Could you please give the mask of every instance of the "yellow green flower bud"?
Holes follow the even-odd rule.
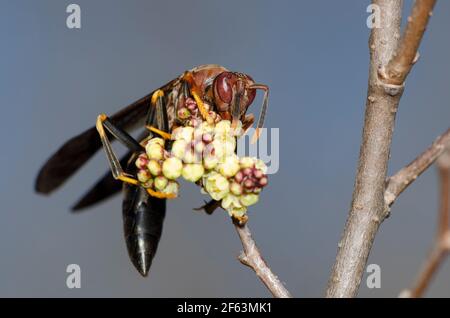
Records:
[[[252,168],[254,166],[255,162],[253,158],[249,157],[244,157],[240,158],[240,165],[242,169],[247,168]]]
[[[161,174],[161,166],[157,160],[156,160],[153,159],[148,162],[147,167],[148,170],[152,175],[157,176]]]
[[[203,159],[203,165],[205,169],[210,170],[214,169],[217,165],[219,163],[219,159],[215,156],[211,154],[206,154]]]
[[[170,157],[163,162],[162,171],[165,177],[169,179],[175,179],[179,177],[181,175],[183,166],[182,161],[178,158],[174,157]]]
[[[243,186],[236,182],[232,182],[230,186],[230,192],[237,196],[241,195],[243,191]]]
[[[188,163],[195,163],[199,162],[200,156],[198,156],[192,147],[188,146],[184,154],[183,158],[183,162]]]
[[[259,169],[260,170],[265,174],[267,173],[267,167],[266,165],[262,160],[258,159],[255,162],[255,168]]]
[[[234,176],[239,170],[240,169],[239,160],[237,156],[233,154],[233,155],[226,157],[223,161],[223,162],[218,165],[218,171],[224,176],[228,178]]]
[[[218,122],[215,127],[215,133],[218,135],[222,135],[229,134],[231,130],[231,122],[228,120],[223,120],[219,122]]]
[[[147,141],[147,145],[150,144],[154,144],[154,143],[158,144],[163,147],[164,147],[165,143],[165,140],[162,138],[158,137],[154,137]]]
[[[236,145],[236,139],[233,137],[228,137],[225,141],[223,146],[225,153],[225,155],[230,155],[235,153]]]
[[[168,179],[163,176],[159,176],[154,179],[154,185],[156,190],[161,191],[166,187],[168,183]]]
[[[183,166],[182,174],[183,178],[187,180],[187,181],[194,182],[198,181],[203,175],[204,173],[204,169],[203,165],[199,164],[187,164]]]
[[[163,146],[161,146],[159,142],[151,142],[153,143],[148,143],[146,146],[146,152],[149,159],[159,160],[163,159],[164,155],[164,151]]]
[[[245,206],[250,206],[258,202],[259,198],[260,197],[256,194],[250,193],[249,194],[245,194],[240,197],[240,202]]]
[[[204,121],[196,128],[199,130],[198,133],[203,133],[201,134],[208,133],[213,133],[214,131],[214,125],[207,123],[209,122]]]
[[[230,210],[236,208],[240,208],[243,206],[240,202],[238,197],[230,193],[229,193],[222,199],[221,204],[222,208],[223,208],[226,210]]]
[[[194,147],[195,152],[196,152],[201,155],[203,152],[205,148],[205,144],[201,141],[196,141]]]
[[[206,175],[204,177],[203,183],[206,190],[214,200],[221,200],[229,191],[229,183],[227,179],[220,174],[216,172],[213,171]]]
[[[170,194],[176,194],[174,195],[178,196],[179,188],[179,184],[175,181],[169,181],[166,186],[162,191],[163,193]]]
[[[187,152],[187,147],[188,143],[184,140],[182,139],[181,139],[174,141],[174,142],[172,146],[171,152],[173,155],[174,156],[180,159],[181,159],[184,157],[186,150]]]
[[[172,134],[172,136],[176,139],[174,140],[178,140],[182,139],[188,142],[192,141],[193,137],[194,129],[195,128],[187,126],[185,127],[179,127],[174,130]]]
[[[142,186],[145,188],[152,188],[154,181],[153,179],[149,179],[144,183],[142,183]]]
[[[150,173],[146,170],[142,169],[140,169],[137,174],[137,179],[142,183],[146,183],[151,177]]]

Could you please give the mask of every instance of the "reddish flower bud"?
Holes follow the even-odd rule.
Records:
[[[266,176],[262,176],[264,177],[260,178],[258,184],[262,187],[266,186],[268,182],[268,178]]]
[[[246,168],[242,170],[243,174],[246,176],[250,176],[252,173],[252,169],[250,168]]]
[[[140,154],[135,163],[137,168],[141,169],[145,169],[146,166],[149,160],[146,154]]]
[[[249,178],[247,178],[244,182],[244,187],[248,189],[253,188],[255,184],[253,180]]]
[[[259,179],[263,177],[264,175],[264,174],[261,170],[257,169],[254,169],[253,174],[255,178]]]
[[[180,119],[184,120],[189,118],[191,114],[189,110],[188,109],[183,107],[178,110],[177,114]]]
[[[197,105],[194,101],[194,103],[186,103],[186,107],[191,111],[193,111],[197,109]]]
[[[236,182],[241,183],[244,177],[243,173],[241,172],[243,171],[239,171],[239,173],[238,171],[234,177]]]
[[[213,137],[210,133],[206,133],[202,135],[202,139],[204,143],[208,143],[212,142],[213,138]]]

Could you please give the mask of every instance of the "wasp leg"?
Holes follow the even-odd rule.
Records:
[[[191,72],[185,72],[185,73],[182,78],[183,80],[187,82],[189,87],[190,93],[194,98],[195,102],[196,102],[201,115],[208,123],[213,123],[214,121],[207,111],[203,101],[200,96],[201,95],[199,87],[196,85],[193,76]]]
[[[105,114],[98,115],[98,117],[96,126],[103,144],[114,179],[134,185],[140,185],[139,181],[132,176],[124,172],[119,161],[114,152],[104,129],[105,128],[120,141],[134,152],[138,152],[143,150],[142,146],[135,140],[125,132],[116,127],[110,122]],[[173,194],[168,194],[151,190],[152,189],[146,189],[151,196],[162,199],[171,199],[177,197]]]
[[[248,114],[250,115],[246,115],[244,119],[243,118],[242,126],[244,133],[245,134],[249,128],[253,125],[254,121],[254,115],[252,114]]]
[[[146,125],[146,129],[159,135],[163,138],[169,140],[172,138],[171,134],[170,134],[152,126],[148,125]]]
[[[204,210],[208,215],[212,214],[215,210],[221,206],[221,201],[217,201],[212,199],[213,200],[211,200],[207,202],[205,200],[204,205],[203,205],[197,208],[194,208],[195,211],[199,211]]]
[[[251,143],[255,143],[259,138],[261,134],[261,131],[264,125],[265,116],[267,111],[268,105],[268,103],[269,89],[267,85],[259,84],[254,84],[250,86],[250,88],[255,89],[259,89],[264,91],[263,102],[257,124],[256,130],[252,138],[252,139]]]
[[[234,130],[237,126],[238,121],[240,120],[241,114],[241,106],[242,92],[245,88],[243,86],[242,82],[237,82],[236,85],[235,90],[234,88],[231,103],[232,123],[232,127]]]
[[[155,126],[161,131],[165,132],[169,132],[169,124],[168,120],[167,111],[165,108],[165,98],[164,91],[159,89],[155,91],[152,95],[151,100],[151,106],[147,117],[146,126]]]
[[[114,178],[121,181],[135,185],[140,183],[130,175],[126,174],[123,170],[119,161],[113,150],[110,142],[106,134],[105,128],[115,137],[131,150],[135,152],[143,150],[142,146],[129,135],[128,134],[112,124],[112,123],[105,114],[100,114],[97,119],[96,126],[98,132],[104,148]]]
[[[169,125],[167,116],[167,112],[164,105],[164,93],[162,90],[158,90],[153,93],[151,100],[151,106],[148,115],[146,123],[146,128],[151,131],[161,136],[165,139],[171,139],[170,133],[168,133],[169,129]],[[153,125],[155,121],[156,127],[154,125]]]
[[[162,90],[158,90],[153,93],[151,100],[151,105],[147,119],[147,123],[145,127],[150,131],[155,133],[166,139],[170,140],[172,134],[168,133],[169,129],[169,125],[168,120],[167,113],[164,102],[164,93]],[[171,199],[176,198],[176,194],[164,193],[147,188],[148,195],[161,199]],[[152,125],[155,123],[156,127]]]

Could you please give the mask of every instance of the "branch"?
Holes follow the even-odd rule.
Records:
[[[398,65],[395,61],[401,55],[415,55],[421,36],[415,40],[419,41],[413,45],[412,36],[405,33],[399,46],[402,1],[382,0],[373,0],[374,4],[380,8],[382,27],[372,29],[369,43],[370,51],[370,62],[368,91],[362,140],[352,202],[342,238],[338,245],[338,253],[330,276],[326,293],[326,297],[355,297],[357,293],[372,245],[380,224],[388,214],[384,200],[385,184],[393,131],[395,122],[395,117],[404,86],[402,81],[398,84],[386,83],[385,78],[378,77],[384,74],[383,70],[388,64]],[[428,19],[418,19],[418,15],[413,15],[408,24],[409,28],[417,29],[417,25],[422,25],[423,30]],[[417,0],[414,6],[413,12],[418,11],[417,7],[422,7],[427,0]]]
[[[411,162],[388,179],[385,194],[385,201],[387,206],[391,206],[400,194],[438,158],[444,151],[447,146],[450,146],[450,127],[446,132],[435,140],[432,145]]]
[[[281,298],[290,298],[292,297],[289,291],[285,288],[283,284],[272,271],[263,258],[255,242],[252,237],[250,230],[247,225],[242,225],[235,224],[235,227],[241,241],[244,250],[238,258],[241,263],[253,269],[256,274],[273,295],[274,297]]]
[[[409,290],[403,291],[400,296],[405,297],[421,297],[430,284],[433,277],[443,262],[450,251],[450,229],[449,225],[450,207],[450,151],[446,151],[438,160],[437,163],[440,179],[440,209],[438,221],[437,235],[435,241],[434,246],[425,262],[423,269],[419,274],[413,287]]]
[[[401,41],[396,52],[385,68],[379,72],[385,83],[397,85],[402,85],[418,57],[417,51],[426,28],[429,19],[432,13],[436,0],[417,0],[414,5],[411,15],[408,17],[408,21]]]

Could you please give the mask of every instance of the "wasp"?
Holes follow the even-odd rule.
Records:
[[[254,124],[254,114],[246,114],[255,97],[257,89],[264,92],[262,105],[253,140],[257,139],[263,126],[268,104],[269,86],[256,83],[249,75],[230,71],[221,66],[210,64],[196,67],[183,73],[178,77],[109,117],[104,114],[99,115],[95,126],[70,139],[57,150],[42,167],[36,179],[35,188],[38,193],[49,194],[59,187],[80,168],[103,146],[111,169],[72,207],[73,211],[82,210],[109,197],[123,189],[123,201],[122,208],[124,235],[130,260],[142,276],[147,276],[161,237],[166,210],[166,199],[171,198],[166,195],[146,189],[137,183],[135,160],[144,151],[143,142],[157,134],[168,139],[172,130],[181,124],[177,111],[190,99],[195,101],[204,120],[211,121],[211,109],[223,119],[231,120],[233,124],[240,120],[245,130]],[[130,150],[120,161],[113,150],[111,143],[115,138]],[[202,207],[210,215],[220,204],[216,201],[210,201]],[[146,128],[136,140],[129,133],[132,129],[139,128]]]

